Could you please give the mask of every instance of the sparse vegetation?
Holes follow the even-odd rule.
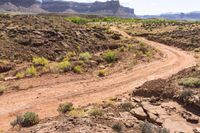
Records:
[[[66,72],[71,70],[71,63],[68,61],[65,61],[58,63],[58,68],[62,71]]]
[[[35,65],[39,65],[44,66],[48,64],[49,62],[49,60],[43,57],[34,57],[32,61]]]
[[[26,69],[26,74],[29,76],[36,76],[37,74],[37,69],[33,66],[30,67]]]
[[[66,61],[67,61],[72,57],[76,56],[76,53],[74,52],[68,52],[65,59],[63,60]]]
[[[25,74],[23,72],[19,72],[16,74],[16,78],[20,79],[25,77]]]
[[[116,131],[117,132],[121,132],[123,130],[123,126],[122,123],[118,122],[116,123],[114,123],[112,127],[112,129]]]
[[[104,69],[98,71],[98,76],[101,77],[105,77],[106,75],[106,70]]]
[[[57,110],[59,112],[64,114],[73,110],[74,108],[72,103],[65,102],[67,103],[60,104]]]
[[[6,89],[6,87],[5,86],[0,84],[0,95],[2,95]]]
[[[200,79],[198,78],[188,77],[190,78],[185,78],[180,81],[179,84],[180,85],[185,86],[183,87],[196,88],[200,87]]]
[[[200,48],[196,48],[195,47],[194,52],[200,52]]]
[[[93,109],[89,110],[89,115],[92,116],[96,116],[94,117],[98,116],[102,116],[103,115],[103,111],[99,108],[95,107]]]
[[[90,60],[92,57],[92,55],[88,52],[84,52],[86,53],[81,53],[79,56],[81,60],[86,61]]]
[[[104,60],[109,63],[111,63],[117,60],[117,53],[113,51],[109,50],[110,51],[105,52],[103,55]]]
[[[141,126],[141,132],[144,133],[154,133],[153,130],[153,125],[147,121],[145,121]]]
[[[185,100],[186,100],[193,95],[193,91],[191,90],[186,89],[182,91],[179,97],[180,99],[184,101]]]
[[[83,72],[83,68],[82,67],[78,65],[79,66],[75,66],[73,69],[74,72],[80,74]]]
[[[72,110],[67,114],[73,117],[82,117],[87,116],[87,113],[82,109],[74,109]]]
[[[5,78],[3,74],[0,74],[0,80],[4,80],[4,78]]]
[[[133,104],[130,102],[125,102],[120,105],[123,110],[125,111],[129,111],[133,108],[134,108]]]
[[[70,18],[65,18],[65,20],[70,21],[77,24],[85,24],[89,22],[90,20],[86,18],[78,17],[68,17]]]
[[[29,127],[35,125],[39,123],[39,117],[36,113],[32,112],[27,112],[22,116],[16,116],[16,119],[15,120],[11,122],[11,124],[13,127],[17,125],[19,125],[23,127]]]
[[[70,62],[68,61],[65,61],[58,63],[58,67],[60,71],[64,71],[65,72],[70,71],[72,66]]]
[[[166,128],[159,128],[157,132],[158,133],[170,133],[170,131]]]

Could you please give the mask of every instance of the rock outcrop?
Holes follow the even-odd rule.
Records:
[[[38,0],[1,0],[0,3],[0,10],[7,11],[13,11],[41,13],[46,12],[51,12],[68,13],[72,13],[91,14],[104,15],[113,16],[130,17],[134,17],[134,9],[133,9],[126,7],[121,6],[119,1],[117,0],[113,0],[105,2],[99,2],[97,1],[93,3],[83,3],[68,1],[56,0],[44,0],[41,2]]]
[[[113,0],[105,2],[97,2],[99,1],[92,3],[82,3],[74,2],[60,1],[48,0],[44,0],[42,4],[42,8],[50,12],[66,12],[69,10],[73,10],[74,12],[81,13],[101,14],[108,15],[112,15],[128,17],[133,17],[134,15],[134,9],[129,8],[121,6],[119,1],[117,0]]]
[[[26,7],[27,8],[35,4],[39,4],[40,2],[37,0],[1,0],[0,3],[0,5],[7,4],[5,3],[10,3],[18,7],[22,6],[20,7]]]

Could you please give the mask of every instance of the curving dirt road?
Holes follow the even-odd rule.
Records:
[[[0,96],[0,129],[6,130],[10,127],[9,122],[14,118],[16,114],[27,111],[33,111],[38,113],[41,118],[50,117],[58,115],[56,110],[58,106],[61,102],[67,101],[72,102],[77,105],[85,105],[89,103],[93,103],[116,96],[116,95],[124,93],[132,90],[136,87],[140,85],[149,80],[160,78],[166,78],[172,75],[185,68],[193,66],[196,64],[193,56],[181,50],[158,43],[146,40],[146,39],[137,37],[137,39],[154,47],[162,52],[166,56],[162,59],[146,64],[142,64],[138,65],[129,71],[125,71],[118,73],[112,75],[100,80],[96,78],[92,78],[83,80],[75,80],[58,84],[54,84],[46,86],[41,86],[30,89],[17,92],[10,93]],[[112,30],[118,32],[128,38],[132,38],[124,32],[112,27]]]

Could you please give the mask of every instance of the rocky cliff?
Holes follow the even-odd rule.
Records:
[[[134,9],[129,8],[121,6],[119,1],[117,0],[113,0],[105,2],[97,2],[99,1],[92,3],[82,3],[69,1],[55,0],[44,0],[41,2],[38,0],[1,0],[0,3],[0,10],[18,11],[26,11],[24,8],[28,8],[27,11],[31,11],[31,7],[34,5],[37,5],[37,9],[36,11],[34,7],[34,11],[31,12],[55,12],[68,13],[68,12],[79,13],[93,14],[108,15],[118,16],[127,17],[134,17]],[[24,9],[22,10],[20,9],[22,8]]]
[[[0,3],[0,5],[2,5],[10,3],[18,7],[19,7],[19,6],[28,8],[29,7],[35,4],[41,3],[37,0],[1,0]]]
[[[121,6],[119,1],[117,0],[113,0],[105,2],[99,2],[97,1],[93,3],[82,3],[74,2],[60,1],[48,0],[44,0],[42,4],[41,8],[50,12],[68,12],[69,10],[74,12],[81,13],[101,14],[108,15],[112,15],[128,17],[133,17],[134,15],[134,9],[129,8]]]

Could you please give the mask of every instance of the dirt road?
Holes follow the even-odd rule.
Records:
[[[159,78],[166,78],[172,75],[185,68],[190,67],[195,65],[195,60],[193,56],[181,50],[158,43],[147,40],[143,38],[136,38],[154,47],[162,52],[166,56],[162,59],[146,64],[142,64],[138,65],[129,71],[125,71],[117,73],[100,80],[100,79],[94,77],[92,78],[81,80],[75,80],[58,84],[53,84],[46,86],[40,86],[27,90],[16,92],[10,93],[0,96],[0,129],[6,130],[10,127],[9,122],[14,118],[16,114],[21,113],[27,111],[33,111],[38,113],[41,118],[50,117],[58,115],[57,110],[58,105],[62,102],[67,101],[72,102],[77,105],[85,105],[89,103],[92,103],[107,99],[126,92],[131,91],[136,87],[142,84],[146,81]],[[130,38],[128,34],[115,28],[111,29],[120,33],[125,37]]]

